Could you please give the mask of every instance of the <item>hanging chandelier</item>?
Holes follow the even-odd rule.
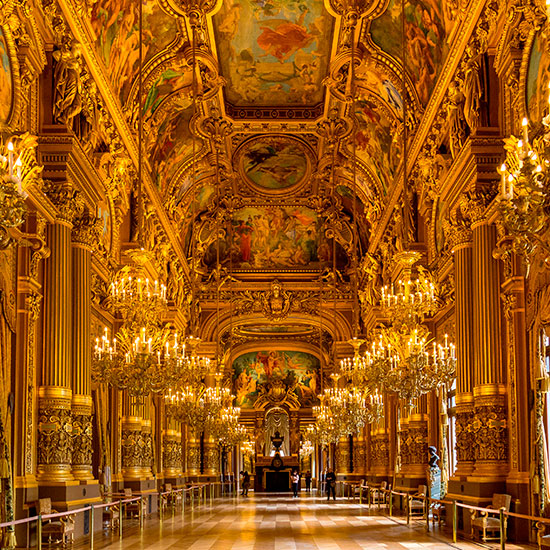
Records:
[[[550,114],[547,114],[536,126],[532,137],[529,136],[529,122],[527,118],[522,119],[522,139],[512,136],[505,140],[506,159],[500,168],[501,181],[499,197],[499,205],[505,228],[512,237],[514,251],[522,255],[528,263],[535,252],[542,251],[547,264],[550,250],[547,240],[544,236],[548,228],[550,202],[548,184],[548,179],[550,168]]]
[[[300,446],[299,453],[300,457],[305,458],[312,455],[315,451],[315,447],[312,441],[308,439],[303,439],[300,444]]]
[[[123,326],[111,343],[106,327],[102,338],[97,337],[93,352],[92,367],[92,372],[95,382],[106,383],[120,390],[126,390],[132,395],[140,398],[151,393],[162,393],[180,378],[183,348],[178,343],[176,332],[171,339],[169,329],[153,330],[143,326],[137,333]]]
[[[432,315],[437,311],[436,292],[436,285],[430,272],[421,266],[416,267],[416,277],[413,277],[412,268],[421,255],[414,251],[405,251],[396,258],[401,264],[403,278],[395,285],[382,289],[381,304],[383,315],[391,320],[391,324],[380,328],[367,357],[376,366],[377,372],[382,372],[382,382],[384,389],[394,392],[407,403],[411,405],[414,399],[437,388],[442,385],[450,383],[455,374],[456,364],[455,347],[445,334],[444,343],[436,343],[434,339],[430,339],[430,332],[423,322],[426,315]]]

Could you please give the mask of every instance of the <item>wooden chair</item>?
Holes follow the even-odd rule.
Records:
[[[359,483],[355,483],[352,488],[352,494],[354,501],[356,496],[360,496],[361,494],[362,489],[360,489],[364,486],[365,480],[361,479]]]
[[[371,490],[371,504],[375,504],[379,506],[387,502],[387,494],[386,490],[388,489],[388,485],[387,481],[382,481],[378,487],[373,487]]]
[[[115,505],[103,508],[103,523],[104,527],[109,528],[114,530],[118,529],[119,525],[120,517],[120,505]]]
[[[485,542],[489,540],[500,540],[500,520],[498,515],[485,512],[481,512],[481,516],[477,518],[477,511],[472,511],[472,518],[471,522],[472,528],[472,535],[474,538],[477,534],[481,534],[481,540]],[[494,493],[492,499],[492,501],[488,508],[499,510],[503,508],[508,512],[511,504],[511,495]],[[506,532],[507,519],[505,516],[504,523],[504,528]]]
[[[417,492],[409,497],[409,516],[414,517],[423,516],[425,512],[425,508],[426,504],[425,498],[420,497],[426,497],[427,493],[427,485],[419,485]]]
[[[130,502],[125,504],[126,510],[125,516],[128,518],[139,518],[140,510],[140,501]],[[132,488],[124,488],[123,491],[124,494],[123,499],[133,498]]]
[[[47,540],[47,544],[62,544],[64,548],[68,543],[74,542],[74,533],[75,525],[74,516],[70,515],[64,517],[42,520],[42,538]],[[57,513],[57,511],[52,509],[51,502],[51,497],[39,499],[38,504],[38,510],[40,515],[45,515],[53,513]]]

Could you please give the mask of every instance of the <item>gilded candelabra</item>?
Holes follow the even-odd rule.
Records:
[[[506,160],[500,167],[501,181],[499,197],[499,204],[505,228],[512,237],[514,251],[522,255],[528,263],[535,252],[540,250],[544,256],[546,265],[550,266],[548,260],[550,249],[546,235],[547,231],[550,211],[549,187],[548,180],[550,165],[550,114],[547,114],[535,128],[532,137],[529,136],[529,123],[527,118],[522,119],[522,137],[511,136],[505,140]]]
[[[0,249],[6,249],[14,242],[9,232],[23,223],[26,210],[25,200],[27,196],[25,189],[39,179],[42,168],[36,164],[35,150],[37,143],[36,137],[27,133],[19,136],[15,136],[6,143],[0,140]]]

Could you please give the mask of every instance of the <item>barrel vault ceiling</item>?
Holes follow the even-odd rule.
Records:
[[[403,146],[403,97],[406,93],[409,145],[430,125],[435,103],[441,100],[449,64],[456,64],[460,56],[449,54],[465,46],[465,38],[457,30],[470,13],[442,0],[410,0],[405,3],[406,75],[403,79],[401,1],[391,0],[143,0],[143,68],[139,72],[139,4],[134,0],[100,0],[84,4],[64,0],[64,14],[82,43],[84,57],[109,110],[113,112],[120,143],[131,152],[128,163],[137,166],[137,130],[142,116],[144,149],[145,217],[157,217],[170,236],[167,243],[156,243],[153,232],[144,234],[146,246],[162,250],[156,256],[177,257],[177,262],[164,261],[164,272],[179,266],[184,294],[193,289],[193,297],[182,300],[204,340],[232,339],[243,347],[261,341],[270,346],[295,347],[314,353],[321,332],[325,341],[345,341],[353,331],[354,309],[352,294],[354,254],[360,264],[391,216],[398,196]],[[139,82],[143,82],[139,107]],[[126,207],[132,209],[131,192]]]

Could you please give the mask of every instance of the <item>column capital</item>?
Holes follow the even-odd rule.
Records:
[[[57,211],[56,220],[61,223],[72,225],[74,218],[82,212],[83,208],[83,200],[79,192],[73,188],[70,184],[66,183],[55,182],[50,180],[45,180],[44,185],[44,191],[48,198],[55,205]]]
[[[85,211],[81,214],[73,218],[73,226],[71,235],[73,243],[89,249],[91,251],[99,240],[99,232],[101,224],[100,218],[93,216],[89,211]]]

